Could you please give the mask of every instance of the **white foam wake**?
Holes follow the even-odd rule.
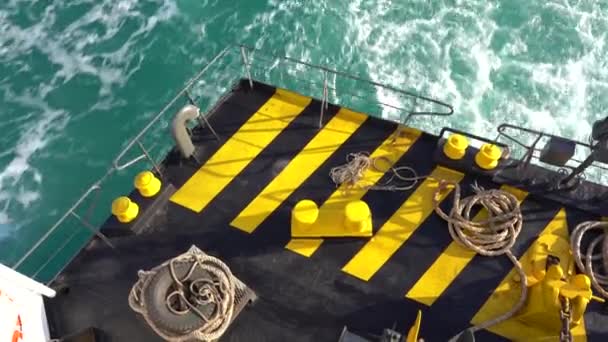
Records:
[[[0,6],[0,61],[9,74],[0,76],[0,107],[13,109],[0,113],[0,128],[8,132],[6,136],[0,138],[0,239],[27,223],[37,215],[35,206],[44,198],[44,181],[47,175],[58,175],[63,171],[45,169],[46,161],[61,158],[59,145],[67,143],[69,137],[63,137],[63,131],[72,120],[85,118],[89,112],[121,101],[115,100],[113,90],[123,86],[139,68],[145,55],[147,46],[135,46],[160,23],[169,20],[177,13],[177,6],[174,0],[152,0],[148,1],[126,0],[115,0],[94,1],[88,0],[58,1],[30,6],[29,2],[12,0]],[[51,101],[49,96],[57,89],[66,86],[72,80],[83,75],[95,79],[99,85],[97,98],[85,112],[73,112],[69,94],[63,91],[66,102]],[[83,14],[71,20],[65,19],[66,14],[84,9]],[[133,23],[137,26],[125,37],[125,26]],[[52,143],[54,152],[45,153]],[[52,210],[53,203],[48,203],[46,210]]]

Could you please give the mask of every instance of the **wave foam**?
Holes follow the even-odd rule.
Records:
[[[155,39],[148,36],[158,24],[169,20],[178,13],[175,0],[156,0],[146,1],[128,0],[91,2],[85,1],[52,2],[43,6],[30,6],[29,2],[11,1],[0,6],[0,62],[8,73],[0,79],[0,105],[6,108],[12,108],[13,112],[0,113],[3,129],[9,129],[13,137],[4,140],[9,144],[0,151],[0,224],[4,225],[1,230],[6,233],[8,223],[16,230],[24,223],[28,211],[44,197],[45,158],[55,158],[54,154],[44,155],[40,154],[53,141],[62,139],[63,130],[72,119],[87,113],[71,113],[69,103],[49,103],[49,94],[61,87],[77,76],[86,75],[96,78],[99,83],[99,93],[96,102],[91,103],[89,112],[120,101],[114,100],[113,90],[124,85],[139,68],[149,45],[140,46],[142,41]],[[68,22],[63,14],[72,12],[83,11],[82,15]],[[128,33],[124,29],[134,22],[136,26]],[[32,80],[29,85],[22,85],[26,79]],[[50,213],[55,208],[46,208]]]

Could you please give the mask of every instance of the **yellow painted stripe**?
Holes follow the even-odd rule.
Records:
[[[370,156],[372,158],[381,158],[382,162],[378,163],[378,167],[383,169],[379,171],[373,168],[368,168],[364,173],[358,185],[373,185],[383,176],[384,172],[394,165],[409,149],[420,136],[421,132],[415,129],[404,127],[399,127],[396,133],[387,138]],[[320,214],[317,221],[320,225],[327,226],[335,225],[337,220],[343,219],[340,215],[331,215],[332,212],[341,212],[348,202],[361,199],[367,191],[366,189],[357,187],[349,189],[345,185],[337,188],[323,204],[319,211]],[[303,255],[308,256],[312,255],[322,243],[324,239],[306,239],[309,240],[306,253],[302,253],[299,249],[292,249],[293,246],[298,246],[298,243],[293,240],[285,246],[286,248]]]
[[[232,221],[231,225],[246,232],[251,233],[273,212],[319,167],[361,126],[366,119],[366,115],[342,108],[306,146],[290,162],[256,198]]]
[[[292,239],[288,244],[286,248],[303,256],[309,257],[319,248],[323,241],[322,239],[312,238],[314,239],[304,238],[300,238],[296,239]]]
[[[282,89],[277,89],[274,95],[255,113],[249,118],[229,140],[225,142],[215,154],[171,197],[171,201],[197,212],[203,209],[269,144],[296,118],[311,101],[311,99]]]
[[[411,236],[426,219],[434,209],[433,202],[433,196],[438,186],[438,180],[442,179],[454,182],[460,182],[464,174],[442,167],[436,167],[429,178],[425,180],[380,229],[371,239],[342,269],[345,272],[366,281],[370,279],[382,266]],[[451,191],[444,191],[438,200],[443,200]]]
[[[518,301],[520,293],[519,282],[514,280],[517,273],[514,267],[495,290],[495,291],[472,319],[472,324],[478,324],[498,316],[506,311],[514,305]],[[547,331],[535,327],[531,325],[522,324],[519,320],[513,318],[487,329],[494,333],[505,337],[510,340],[523,341],[558,341],[559,330],[555,330],[551,335],[547,336]],[[561,209],[547,226],[543,230],[539,235],[539,239],[546,235],[552,234],[560,236],[569,241],[569,236],[565,209]],[[531,246],[520,259],[520,262],[523,267],[526,274],[532,274],[532,264],[533,246]],[[581,342],[586,341],[586,335],[584,318],[582,323],[571,330],[573,335],[574,341]],[[570,250],[566,248],[561,251],[551,251],[563,261],[571,259]]]
[[[425,273],[407,293],[406,297],[427,305],[432,305],[435,301],[464,269],[474,257],[476,253],[462,246],[453,240],[449,245]],[[520,202],[527,196],[527,192],[505,185],[500,188],[515,195]],[[479,221],[487,219],[487,212],[484,208],[472,220]],[[447,229],[446,225],[446,234],[448,234]]]

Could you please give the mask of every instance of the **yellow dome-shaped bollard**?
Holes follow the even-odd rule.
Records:
[[[139,212],[139,206],[135,203],[131,201],[128,197],[122,196],[115,199],[112,203],[112,214],[116,216],[118,220],[123,223],[128,223],[132,221],[132,220],[136,218]]]
[[[350,232],[364,233],[365,236],[367,232],[371,237],[372,231],[372,218],[370,209],[368,205],[364,202],[360,200],[350,202],[346,205],[344,214],[345,218],[344,224],[347,231]]]
[[[161,182],[152,172],[148,171],[143,171],[136,176],[134,182],[135,187],[140,193],[144,197],[151,197],[157,194],[160,190],[161,186]]]
[[[498,161],[502,155],[501,149],[497,145],[487,143],[482,146],[478,152],[475,157],[475,161],[478,166],[483,169],[488,170],[494,169],[498,165]]]
[[[466,152],[466,150],[469,144],[468,140],[465,136],[458,134],[451,134],[446,141],[444,145],[443,150],[444,154],[449,158],[454,160],[458,160],[463,158]]]
[[[291,221],[291,232],[293,237],[296,237],[306,235],[306,232],[312,228],[316,221],[318,217],[319,213],[319,209],[317,205],[314,201],[310,200],[301,200],[296,204],[292,210]]]

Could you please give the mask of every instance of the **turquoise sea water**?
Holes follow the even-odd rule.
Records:
[[[455,107],[455,115],[447,120],[418,120],[413,124],[435,132],[444,124],[494,138],[497,124],[508,121],[583,140],[589,135],[591,122],[606,115],[608,83],[608,1],[602,0],[418,1],[347,1],[278,0],[256,1],[144,0],[5,0],[0,5],[0,261],[12,266],[92,182],[102,176],[120,148],[163,106],[190,76],[225,46],[237,42],[322,65],[447,101]],[[53,253],[64,246],[80,246],[90,235],[70,221],[19,266],[25,272],[47,280],[66,259]],[[130,188],[131,173],[125,172],[112,179],[97,202],[92,220],[98,224],[109,211],[109,199]],[[211,99],[218,91],[213,82],[226,78],[226,70],[217,69],[205,76],[198,93]],[[166,119],[148,141],[159,156],[168,145]],[[371,99],[394,105],[405,105],[392,93],[376,89],[366,94]],[[297,72],[306,73],[286,64],[287,74],[276,79],[311,96],[310,90],[288,79]],[[391,110],[377,110],[374,114],[397,118]],[[330,94],[335,101],[347,100],[339,93]]]

